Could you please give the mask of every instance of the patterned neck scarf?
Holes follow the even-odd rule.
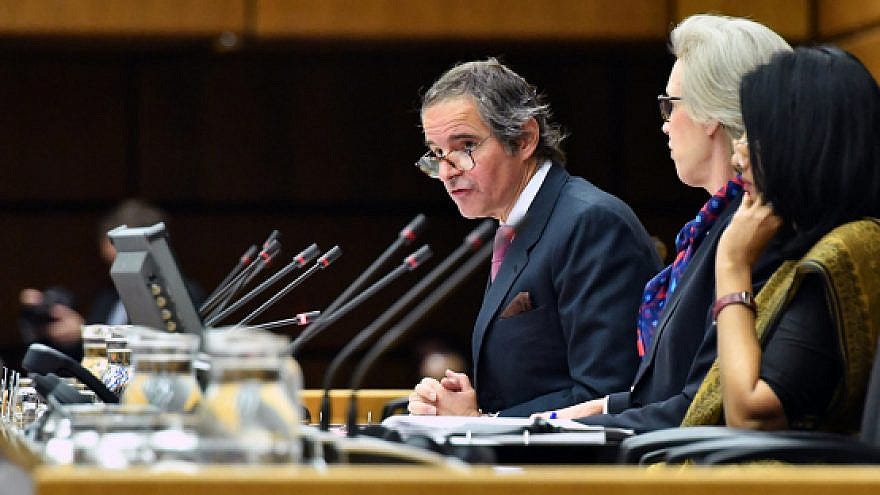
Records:
[[[736,179],[730,181],[708,200],[694,219],[687,223],[676,236],[676,257],[672,264],[665,268],[646,284],[639,310],[637,329],[637,343],[639,356],[643,357],[649,347],[667,299],[674,292],[694,253],[720,214],[731,202],[741,194],[743,183],[741,177],[737,175]]]

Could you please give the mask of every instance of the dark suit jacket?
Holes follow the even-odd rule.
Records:
[[[107,322],[113,310],[120,300],[118,293],[115,288],[108,287],[101,290],[96,296],[93,302],[86,319],[86,324],[103,324]],[[184,283],[192,301],[196,308],[205,300],[205,294],[200,285],[185,278]]]
[[[561,166],[554,164],[550,169],[524,220],[520,225],[495,280],[487,289],[473,332],[474,383],[482,411],[517,416],[558,408],[605,395],[630,383],[638,363],[635,343],[637,310],[645,283],[660,267],[654,245],[630,208],[618,199],[602,191],[583,179],[570,176]],[[533,309],[505,319],[499,319],[504,310],[521,291],[529,294]]]
[[[741,202],[738,198],[726,208],[699,246],[680,281],[676,290],[667,302],[653,339],[640,365],[630,391],[609,394],[608,405],[609,414],[592,416],[578,420],[588,424],[623,427],[640,432],[679,426],[696,392],[717,354],[715,327],[712,322],[710,310],[715,298],[715,255],[719,238]],[[757,293],[782,260],[778,250],[770,245],[753,269],[753,293]]]
[[[93,302],[86,319],[86,324],[103,324],[107,322],[111,312],[120,300],[118,294],[114,288],[104,288],[96,296]]]

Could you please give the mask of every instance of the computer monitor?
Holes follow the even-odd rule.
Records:
[[[141,325],[171,332],[185,332],[203,335],[203,324],[187,290],[174,257],[169,247],[164,222],[147,227],[130,228],[124,225],[107,232],[109,237],[117,252],[110,273],[122,302],[132,324]]]

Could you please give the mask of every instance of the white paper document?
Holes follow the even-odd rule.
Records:
[[[535,420],[527,418],[453,416],[432,416],[398,415],[387,418],[382,422],[383,426],[399,433],[403,439],[413,435],[425,435],[442,444],[448,440],[455,444],[485,444],[485,442],[512,441],[528,443],[595,443],[600,444],[605,442],[605,431],[603,427],[585,425],[576,421],[561,419],[550,419],[545,422],[556,430],[551,433],[532,432],[530,428],[535,425]]]

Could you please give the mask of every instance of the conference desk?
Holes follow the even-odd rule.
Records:
[[[854,467],[761,465],[718,467],[700,467],[654,466],[649,468],[630,466],[597,465],[563,466],[540,465],[492,467],[454,464],[423,466],[405,465],[361,465],[297,466],[159,465],[148,468],[109,470],[92,467],[33,465],[29,469],[35,494],[44,495],[69,495],[108,494],[137,495],[175,493],[190,495],[240,495],[244,493],[283,493],[337,495],[391,495],[415,493],[422,495],[478,494],[483,495],[512,495],[523,493],[542,495],[618,495],[709,494],[714,495],[839,494],[852,495],[880,493],[880,469],[873,467]],[[368,411],[377,422],[386,401],[409,394],[409,390],[370,390],[359,393],[359,417],[366,417]],[[339,423],[347,410],[348,390],[332,392],[334,410],[333,421]],[[303,391],[302,400],[316,417],[321,391]]]
[[[34,493],[41,495],[85,495],[93,493],[135,495],[184,493],[188,495],[295,494],[350,495],[392,495],[416,493],[423,495],[479,494],[484,495],[512,495],[523,493],[538,495],[690,495],[717,495],[836,494],[855,495],[880,493],[880,469],[872,467],[803,467],[756,465],[709,468],[689,467],[570,466],[566,467],[533,466],[522,469],[481,467],[458,469],[400,466],[334,466],[323,469],[303,466],[283,467],[240,467],[214,466],[195,468],[108,471],[90,468],[40,466],[33,470]]]

